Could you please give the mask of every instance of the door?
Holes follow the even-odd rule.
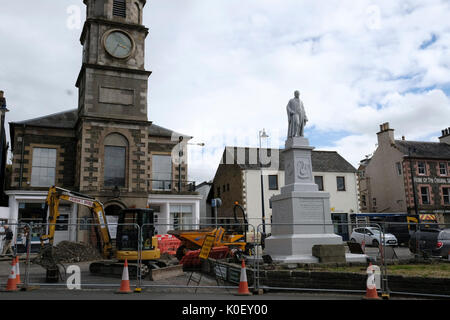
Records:
[[[331,217],[334,225],[334,233],[341,236],[343,241],[348,241],[349,239],[348,221],[348,217],[347,213],[332,213]]]

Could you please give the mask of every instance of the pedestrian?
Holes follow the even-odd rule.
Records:
[[[24,228],[23,233],[24,236],[26,241],[25,247],[25,251],[28,255],[28,249],[30,241],[30,229],[28,225],[27,224]],[[30,250],[31,252],[31,249]]]
[[[3,228],[4,228],[4,232],[0,232],[0,235],[5,235],[3,242],[3,246],[2,255],[3,256],[7,254],[7,252],[13,253],[11,246],[13,237],[13,233],[11,229],[10,229],[8,225],[4,225]]]

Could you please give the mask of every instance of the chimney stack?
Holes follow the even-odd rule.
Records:
[[[394,129],[390,129],[389,122],[386,122],[380,125],[380,132],[377,133],[378,141],[378,146],[389,145],[389,146],[394,143]]]
[[[441,143],[445,143],[450,144],[450,127],[444,129],[440,132],[442,132],[442,136],[438,138]]]

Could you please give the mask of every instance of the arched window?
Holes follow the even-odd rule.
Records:
[[[104,141],[104,187],[125,187],[126,177],[126,161],[127,157],[128,141],[124,136],[114,133],[107,136]]]

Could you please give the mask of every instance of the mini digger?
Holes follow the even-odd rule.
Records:
[[[47,270],[47,278],[53,277],[48,273],[54,273],[58,263],[57,257],[53,257],[53,243],[57,219],[59,215],[59,206],[61,199],[90,208],[94,223],[91,225],[95,230],[98,241],[98,249],[105,260],[95,261],[90,264],[89,269],[92,274],[113,275],[121,275],[123,270],[125,260],[127,260],[130,278],[136,276],[139,271],[142,278],[150,273],[157,274],[159,278],[182,275],[182,266],[170,259],[162,259],[157,239],[154,235],[155,231],[154,224],[154,214],[152,209],[144,209],[134,208],[120,210],[117,226],[116,248],[113,247],[102,203],[92,197],[53,186],[49,189],[46,201],[46,206],[49,210],[48,225],[48,233],[41,237],[41,254],[46,257],[47,263],[42,264]]]

